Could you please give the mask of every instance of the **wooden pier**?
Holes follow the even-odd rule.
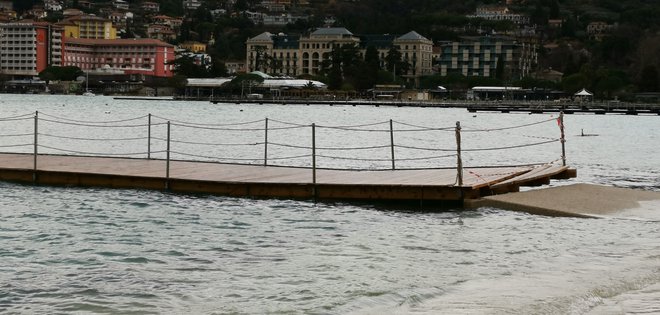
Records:
[[[563,115],[514,126],[498,126],[488,129],[470,128],[463,130],[459,121],[453,126],[421,126],[392,120],[349,126],[332,126],[312,124],[300,124],[266,119],[246,122],[218,124],[186,122],[148,115],[112,121],[82,121],[37,112],[0,119],[5,131],[0,137],[0,148],[19,151],[0,153],[0,180],[47,185],[151,189],[190,193],[203,193],[242,197],[341,200],[440,202],[457,202],[489,195],[518,191],[520,186],[549,184],[550,180],[575,177],[577,172],[566,165]],[[477,154],[491,156],[497,151],[529,149],[536,153],[551,144],[555,152],[561,147],[561,155],[549,152],[542,154],[543,160],[560,157],[553,162],[516,166],[477,167],[463,164],[464,153],[469,155],[468,161],[474,163]],[[558,138],[552,137],[547,130],[537,135],[530,133],[540,124],[555,125],[559,125]],[[514,130],[524,135],[514,141],[512,137]],[[463,136],[471,139],[469,147],[463,141]],[[498,155],[497,165],[502,165],[504,160]],[[505,135],[494,140],[498,133]]]
[[[476,168],[464,168],[463,173],[463,185],[457,185],[457,169],[389,170],[367,171],[317,169],[315,179],[311,168],[246,165],[183,161],[170,161],[168,166],[166,160],[49,155],[37,155],[37,168],[34,168],[35,157],[30,154],[2,153],[0,157],[0,180],[25,183],[72,186],[151,189],[188,193],[206,193],[240,197],[384,201],[392,200],[407,201],[456,202],[499,193],[518,191],[520,186],[533,186],[547,184],[552,179],[563,179],[577,176],[575,170],[564,166],[554,165]]]

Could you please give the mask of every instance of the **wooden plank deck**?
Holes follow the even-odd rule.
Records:
[[[567,172],[568,168],[551,166],[543,167],[522,166],[518,167],[467,168],[463,172],[463,186],[456,186],[456,169],[394,170],[362,171],[317,169],[316,174],[316,183],[313,182],[313,171],[308,168],[228,164],[186,161],[170,161],[169,179],[166,175],[166,164],[165,160],[51,155],[38,155],[36,172],[34,168],[34,156],[30,154],[0,153],[0,180],[59,185],[159,189],[167,189],[183,192],[194,192],[253,197],[344,199],[461,201],[467,198],[477,198],[484,194],[494,193],[491,187],[499,187],[501,191],[516,191],[518,186],[531,180],[548,179]]]

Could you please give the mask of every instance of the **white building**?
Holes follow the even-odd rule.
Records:
[[[513,13],[505,6],[499,6],[481,6],[477,7],[476,13],[472,15],[468,15],[467,17],[472,18],[481,18],[486,20],[497,21],[510,21],[518,25],[526,25],[530,23],[530,19],[527,15]]]
[[[128,10],[129,8],[129,3],[124,0],[113,0],[113,6],[118,9],[124,10]]]
[[[58,0],[45,0],[44,3],[44,8],[49,11],[61,11],[63,10],[63,6],[62,1]]]
[[[193,11],[197,9],[201,6],[201,4],[200,0],[184,0],[183,5],[184,5],[184,9],[187,10]]]

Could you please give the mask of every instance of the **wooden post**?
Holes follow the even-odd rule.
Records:
[[[167,124],[167,136],[166,157],[166,175],[165,190],[169,190],[170,167],[170,152],[171,126],[170,121],[168,121]]]
[[[316,140],[315,123],[312,123],[312,181],[315,186],[316,183]]]
[[[459,186],[463,186],[463,169],[461,153],[461,130],[460,121],[456,121],[456,129],[455,134],[456,132],[457,154],[457,181]]]
[[[559,119],[560,135],[560,139],[562,151],[562,157],[561,155],[562,161],[562,165],[566,167],[566,160],[565,145],[566,139],[565,141],[564,122],[564,113],[560,111]]]
[[[148,141],[147,150],[148,148],[147,157],[149,159],[151,159],[151,122],[152,116],[149,112],[148,117]]]
[[[33,159],[33,182],[35,182],[36,184],[37,178],[37,167],[38,145],[38,111],[35,111],[34,122],[34,138]]]
[[[268,165],[267,164],[268,150],[268,118],[266,118],[265,121],[265,129],[264,138],[265,136],[264,143],[264,166]]]
[[[393,123],[392,119],[391,118],[389,122],[390,126],[391,153],[391,160],[392,170],[395,170],[395,163],[394,144]]]

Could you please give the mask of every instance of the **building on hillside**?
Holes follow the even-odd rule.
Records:
[[[530,23],[530,19],[527,15],[512,13],[506,6],[496,5],[486,5],[477,7],[475,14],[466,16],[472,18],[481,18],[486,20],[497,21],[510,21],[518,25],[526,25]]]
[[[180,28],[183,22],[182,20],[183,19],[170,17],[166,15],[159,15],[153,17],[153,23],[156,24],[164,25],[168,26],[173,29],[177,29]]]
[[[364,35],[358,36],[343,28],[321,28],[305,36],[264,33],[247,40],[246,72],[259,71],[271,74],[293,76],[305,74],[316,75],[321,69],[324,61],[330,60],[330,55],[334,48],[346,45],[352,45],[358,48],[360,54],[364,56],[368,46],[374,46],[377,50],[381,60],[381,66],[384,67],[385,57],[393,45],[399,49],[404,60],[411,65],[410,70],[404,76],[410,79],[415,79],[421,76],[432,74],[432,42],[414,31],[399,37],[388,35]]]
[[[143,1],[141,5],[142,10],[149,12],[159,12],[160,10],[160,4],[156,2],[150,1]]]
[[[172,28],[166,25],[152,24],[147,27],[147,34],[148,38],[161,40],[162,41],[175,40],[177,36],[176,32],[172,30]]]
[[[49,11],[62,11],[64,7],[62,1],[58,0],[45,0],[44,3],[44,8]]]
[[[108,16],[108,18],[113,24],[116,28],[125,30],[127,26],[129,21],[133,19],[134,16],[132,12],[126,11],[112,11]]]
[[[11,0],[0,0],[0,9],[9,10],[13,10],[13,4]]]
[[[61,66],[63,58],[62,51],[62,29],[45,22],[35,22],[31,23],[10,23],[0,24],[0,71],[1,73],[17,77],[32,77],[37,75],[48,66]]]
[[[201,52],[197,53],[184,50],[185,51],[178,51],[176,52],[177,56],[177,58],[182,57],[186,57],[191,59],[193,64],[199,66],[203,67],[207,69],[211,69],[212,65],[212,57],[209,55],[205,53]]]
[[[183,3],[184,9],[186,10],[193,11],[198,9],[202,4],[200,0],[184,0]]]
[[[81,15],[85,14],[81,11],[81,10],[73,8],[66,8],[68,9],[64,9],[62,13],[64,18],[68,18]]]
[[[113,0],[112,3],[113,7],[120,10],[129,10],[129,4],[127,1],[123,0]]]
[[[262,24],[263,22],[264,17],[266,14],[259,12],[244,11],[240,13],[247,18],[255,24],[255,25]]]
[[[121,71],[125,74],[140,74],[161,77],[172,77],[174,65],[170,63],[175,59],[174,46],[155,39],[83,39],[72,38],[64,40],[64,66],[76,66],[87,72],[99,69],[104,69]]]
[[[205,53],[206,51],[207,46],[206,44],[194,41],[188,41],[181,44],[180,45],[181,48],[194,53]]]
[[[17,15],[16,11],[4,9],[5,8],[0,8],[0,21],[3,21],[1,22],[6,23],[17,19]]]
[[[553,29],[561,29],[565,21],[562,19],[548,19],[548,28]]]
[[[502,59],[503,76],[511,78],[521,78],[529,75],[537,63],[537,49],[535,44],[521,43],[511,37],[497,36],[482,36],[480,37],[462,37],[460,41],[450,41],[440,42],[441,54],[438,60],[440,75],[445,76],[454,73],[469,76],[496,77],[498,60]]]
[[[116,29],[113,25],[111,20],[91,15],[76,15],[56,23],[56,25],[64,27],[64,34],[65,38],[101,39],[115,39],[117,33]]]
[[[587,25],[586,30],[587,34],[590,39],[598,40],[602,40],[602,38],[608,34],[618,26],[615,24],[609,24],[605,22],[599,21],[595,21],[597,22],[592,22]]]
[[[300,20],[304,21],[308,19],[308,16],[304,16],[292,15],[288,13],[281,14],[273,15],[265,14],[261,15],[261,23],[266,26],[285,26],[288,24],[292,24]]]
[[[78,1],[78,5],[80,8],[89,9],[93,9],[95,5],[95,3],[90,1],[84,0],[80,0]]]
[[[26,11],[24,15],[23,16],[24,19],[30,18],[36,20],[41,20],[47,17],[49,13],[45,10],[43,6],[34,5],[30,10]]]

